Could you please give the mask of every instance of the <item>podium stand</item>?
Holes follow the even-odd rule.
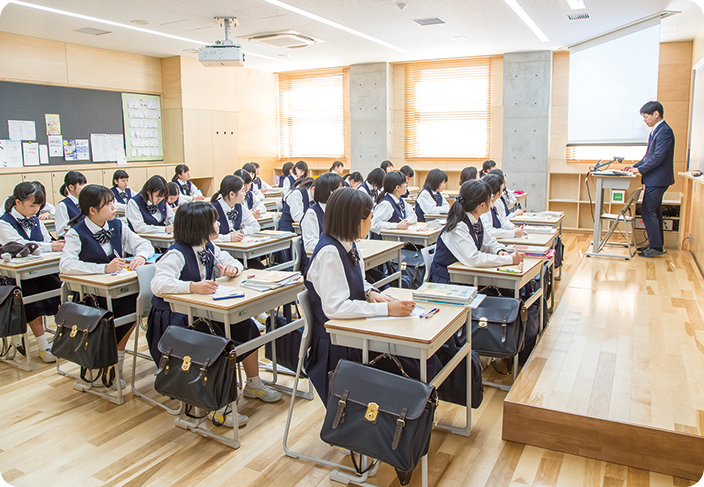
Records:
[[[630,187],[631,181],[637,175],[633,174],[615,174],[608,172],[601,173],[596,172],[591,175],[597,180],[596,191],[596,196],[594,218],[594,231],[592,245],[592,251],[584,254],[588,256],[602,256],[623,258],[627,259],[631,257],[617,254],[608,254],[603,252],[606,243],[606,239],[602,240],[602,219],[601,219],[604,197],[604,190],[609,189],[626,190]]]

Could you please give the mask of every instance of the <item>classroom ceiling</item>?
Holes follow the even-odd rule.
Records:
[[[0,31],[156,57],[185,56],[197,57],[195,50],[205,44],[224,38],[224,30],[212,19],[222,16],[236,16],[240,25],[233,29],[233,37],[288,30],[293,30],[322,41],[304,48],[266,47],[238,38],[246,55],[245,66],[266,71],[286,71],[386,61],[390,62],[498,54],[512,52],[562,48],[664,10],[673,10],[682,12],[662,20],[661,41],[669,42],[693,39],[698,30],[704,29],[704,0],[585,0],[586,9],[571,10],[566,0],[516,0],[548,38],[547,42],[541,41],[508,5],[508,1],[494,0],[168,0],[30,0],[22,2],[10,0],[0,16]],[[183,39],[168,38],[99,22],[31,8],[23,3],[38,5],[176,36]],[[413,19],[441,18],[445,24],[420,26]],[[296,8],[339,24],[335,27],[284,6]],[[568,20],[567,14],[589,13],[589,20]],[[76,32],[87,27],[110,32],[98,35]]]

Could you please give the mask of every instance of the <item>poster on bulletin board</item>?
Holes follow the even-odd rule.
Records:
[[[161,106],[160,95],[150,95],[122,93],[124,128],[124,136],[127,161],[146,161],[163,160],[163,148]]]

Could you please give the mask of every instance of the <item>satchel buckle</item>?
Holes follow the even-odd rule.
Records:
[[[70,337],[72,338],[76,336],[78,330],[77,325],[73,325],[71,329]]]
[[[376,424],[379,407],[377,403],[372,402],[368,404],[366,413],[365,414],[365,420]]]
[[[486,317],[481,317],[478,324],[479,328],[487,328],[488,326],[488,321]]]
[[[182,371],[187,372],[189,371],[191,364],[191,358],[188,356],[184,356],[183,361],[181,368]]]

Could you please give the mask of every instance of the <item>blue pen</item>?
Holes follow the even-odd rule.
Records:
[[[426,318],[432,315],[434,312],[439,311],[439,308],[434,308],[424,313],[419,316],[421,318]]]
[[[213,297],[213,300],[222,300],[234,298],[241,298],[245,296],[245,294],[243,293],[234,293],[228,295]]]

